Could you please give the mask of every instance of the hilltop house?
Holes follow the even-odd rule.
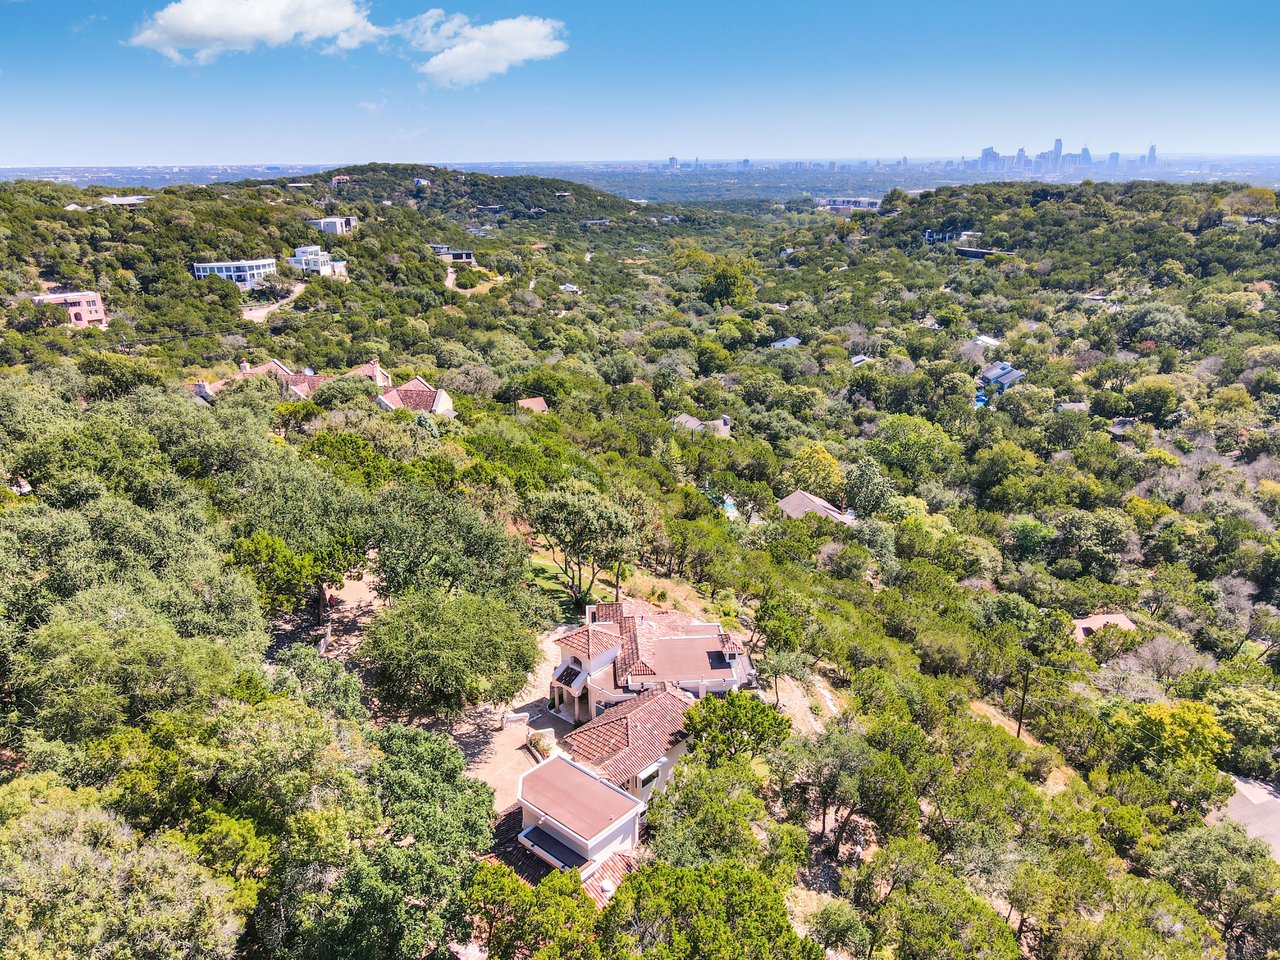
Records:
[[[201,279],[211,276],[218,276],[233,282],[243,291],[256,289],[264,278],[277,272],[277,262],[274,258],[264,259],[201,263],[194,263],[192,269],[196,278]]]
[[[881,200],[877,198],[860,197],[856,198],[840,197],[821,198],[817,202],[817,208],[826,212],[845,215],[851,214],[856,211],[880,211]]]
[[[823,498],[801,490],[797,490],[777,502],[777,507],[787,518],[796,519],[808,515],[816,515],[840,524],[851,526],[856,522],[855,516],[850,512],[840,510]]]
[[[551,708],[562,718],[580,724],[603,714],[606,709],[636,698],[646,690],[676,688],[698,698],[739,688],[753,682],[755,673],[740,641],[718,626],[675,611],[658,611],[640,602],[596,604],[587,608],[586,624],[555,639],[562,656],[553,673],[550,689]]]
[[[673,426],[694,432],[707,431],[721,437],[727,438],[731,436],[731,423],[729,415],[725,415],[710,421],[703,421],[688,414],[681,413],[671,421]]]
[[[301,270],[305,273],[312,273],[322,276],[330,276],[345,277],[347,273],[346,261],[333,261],[331,254],[317,245],[308,245],[295,248],[294,256],[287,259],[287,263]]]
[[[787,349],[799,346],[802,342],[800,339],[794,336],[784,338],[773,341],[770,346],[776,349]]]
[[[864,354],[858,354],[851,357],[851,362],[854,368],[856,369],[868,364],[873,364],[877,361],[874,358]]]
[[[326,234],[344,235],[352,233],[358,225],[358,219],[353,216],[330,216],[307,221],[308,225]]]
[[[575,761],[644,802],[670,778],[675,762],[687,749],[684,714],[693,701],[693,696],[676,688],[644,691],[633,699],[609,709],[563,738],[561,745]]]
[[[399,387],[391,387],[374,399],[380,408],[388,411],[400,409],[430,413],[451,418],[456,415],[450,395],[445,390],[435,388],[420,376],[415,376],[411,381]]]
[[[450,265],[459,265],[472,267],[476,265],[473,251],[469,250],[455,249],[446,244],[431,244],[430,248],[436,257]]]
[[[80,291],[57,294],[47,294],[32,297],[32,303],[37,306],[46,305],[63,307],[68,314],[67,325],[76,329],[95,327],[102,330],[108,329],[108,322],[99,292]]]
[[[1002,393],[1025,378],[1025,373],[1015,368],[1007,362],[1000,361],[983,369],[978,377],[985,392],[992,388],[998,393]]]

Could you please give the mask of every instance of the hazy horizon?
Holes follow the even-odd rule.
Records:
[[[1280,28],[1280,7],[1257,0],[1241,0],[1225,10],[1183,0],[1079,1],[1066,16],[1044,7],[961,7],[933,0],[856,7],[836,0],[813,0],[799,16],[782,17],[763,3],[693,4],[657,0],[641,9],[576,0],[481,0],[459,11],[434,9],[419,0],[102,0],[89,4],[0,2],[0,102],[13,135],[0,146],[0,166],[255,165],[261,156],[334,156],[334,163],[364,162],[369,156],[473,158],[438,163],[611,162],[568,158],[643,157],[655,149],[700,157],[911,158],[973,156],[985,146],[1036,153],[1062,137],[1066,149],[1135,155],[1154,143],[1165,156],[1280,156],[1280,116],[1266,59],[1242,56],[1230,45],[1203,42],[1214,30],[1241,27],[1265,36]]]

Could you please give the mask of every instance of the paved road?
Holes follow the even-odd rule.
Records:
[[[1235,777],[1236,791],[1225,809],[1225,815],[1242,824],[1250,836],[1265,840],[1271,847],[1273,858],[1280,862],[1280,791],[1261,781]]]

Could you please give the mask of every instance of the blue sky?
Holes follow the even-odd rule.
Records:
[[[1280,154],[1280,107],[1267,40],[1280,28],[1279,0],[1085,0],[1052,4],[1029,0],[821,0],[782,4],[743,0],[477,0],[437,9],[424,0],[0,0],[0,165],[517,160],[781,157],[823,158],[975,155],[981,147],[1045,149],[1060,135],[1068,149],[1180,152]]]

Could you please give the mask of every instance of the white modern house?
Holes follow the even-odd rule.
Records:
[[[314,220],[307,220],[308,225],[326,234],[345,235],[354,232],[358,225],[358,218],[351,216],[330,216]]]
[[[560,755],[545,761],[521,775],[518,790],[518,803],[521,810],[523,828],[517,837],[521,845],[557,870],[577,869],[585,881],[614,855],[639,847],[641,819],[647,805],[623,790],[592,774],[588,769]]]
[[[278,268],[277,261],[273,258],[268,259],[201,263],[195,263],[192,268],[196,278],[201,279],[211,276],[217,276],[232,281],[242,290],[251,290],[257,288],[265,277],[276,273]]]
[[[131,210],[135,210],[139,208],[152,198],[150,195],[130,195],[126,196],[112,195],[100,197],[101,202],[114,207],[120,207]]]
[[[336,276],[343,277],[347,276],[346,261],[333,261],[331,254],[317,245],[309,245],[295,248],[294,256],[287,259],[287,263],[301,270],[305,273],[312,273],[322,276]]]
[[[475,260],[473,251],[453,248],[447,244],[430,244],[430,249],[437,258],[451,265],[475,266]]]

